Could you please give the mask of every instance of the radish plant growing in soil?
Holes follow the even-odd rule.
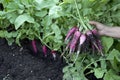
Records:
[[[90,76],[91,76],[95,78],[95,80],[99,79],[110,80],[110,79],[115,80],[119,80],[120,62],[119,58],[120,54],[119,55],[120,47],[120,43],[118,39],[114,39],[109,37],[103,37],[99,36],[95,27],[89,24],[89,20],[95,20],[104,23],[104,24],[113,26],[114,25],[118,25],[119,27],[120,19],[120,7],[120,0],[1,0],[0,2],[3,6],[4,7],[0,7],[0,36],[1,38],[5,38],[8,42],[9,46],[10,45],[14,42],[20,46],[21,46],[20,41],[24,41],[24,39],[28,39],[29,41],[29,46],[32,51],[34,56],[35,55],[40,54],[39,49],[41,47],[44,57],[50,56],[47,54],[47,50],[50,50],[50,54],[53,58],[55,61],[58,57],[56,56],[58,51],[59,52],[62,58],[63,57],[68,65],[63,69],[64,77],[63,75],[63,80],[94,80],[89,77]]]

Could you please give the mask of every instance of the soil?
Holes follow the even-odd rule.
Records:
[[[7,43],[4,39],[0,39],[0,80],[62,80],[63,76],[62,70],[65,65],[66,65],[65,61],[61,58],[60,57],[59,53],[56,54],[56,58],[55,60],[51,54],[50,50],[48,50],[47,55],[47,57],[45,57],[42,51],[42,48],[40,43],[38,42],[40,41],[36,41],[36,46],[40,48],[38,48],[38,53],[34,53],[34,52],[31,47],[31,42],[27,41],[26,42],[22,42],[22,47],[18,46],[19,45],[14,44],[10,46]],[[87,80],[104,80],[102,79],[96,79],[94,75],[93,74],[89,74],[91,75],[85,76],[89,79]],[[86,72],[89,71],[88,69]]]
[[[33,55],[35,54],[31,55],[31,51],[26,48],[20,47],[14,44],[12,46],[8,46],[6,42],[6,41],[0,39],[0,80],[62,80],[63,75],[62,70],[62,69],[65,65],[65,64],[62,59],[57,59],[55,60],[49,57],[48,58],[44,58],[40,56],[35,56]],[[39,54],[43,54],[41,51]]]

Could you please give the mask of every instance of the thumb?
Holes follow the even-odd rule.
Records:
[[[98,22],[94,21],[90,21],[89,24],[94,25],[97,29],[101,30],[106,26]]]
[[[96,26],[100,24],[99,22],[93,21],[89,21],[89,24]]]

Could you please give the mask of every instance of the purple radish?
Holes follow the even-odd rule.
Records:
[[[85,33],[89,36],[88,37],[90,40],[92,44],[91,47],[93,44],[98,51],[99,52],[100,52],[103,57],[102,49],[101,51],[100,45],[98,45],[98,42],[101,42],[97,40],[99,40],[98,36],[100,35],[97,35],[96,31],[94,29],[92,33],[92,31],[87,31],[87,33]],[[94,33],[94,34],[93,35],[93,33]]]
[[[97,44],[99,49],[99,51],[103,57],[103,52],[102,51],[103,47],[102,44],[100,40],[97,40]]]
[[[36,41],[34,40],[32,40],[32,46],[34,53],[37,53]]]
[[[96,39],[93,34],[92,31],[91,32],[90,30],[86,32],[86,34],[90,40],[91,44],[92,42],[94,46],[99,50],[97,44],[96,43]]]
[[[99,51],[101,54],[102,55],[103,55],[102,50],[102,43],[101,43],[99,35],[96,29],[93,29],[92,32],[96,39],[97,39],[96,42],[97,45],[99,49]]]
[[[67,34],[65,40],[66,41],[70,38],[72,34],[74,34],[75,31],[78,30],[78,27],[74,27],[70,29]]]
[[[76,57],[74,61],[74,63],[75,63],[81,50],[82,43],[83,44],[86,40],[86,35],[84,34],[82,34],[79,39],[79,43],[77,53]]]
[[[96,43],[96,39],[97,40],[93,33],[92,34],[92,30],[91,32],[90,30],[86,32],[87,37],[89,38],[90,42],[95,43]]]
[[[51,53],[54,59],[55,61],[56,59],[56,51],[52,50]]]
[[[85,42],[83,42],[83,44],[81,46],[81,52],[87,53],[85,52],[90,52],[91,48],[90,50],[91,46],[90,47],[91,43],[87,35],[85,35],[86,37]]]
[[[70,44],[70,54],[75,51],[76,45],[79,39],[81,34],[80,31],[76,31],[73,36],[72,40]]]
[[[80,37],[80,44],[78,45],[82,45],[85,41],[86,39],[86,35],[84,34],[83,33]]]
[[[86,32],[86,35],[89,35],[87,36],[91,35],[92,35],[92,34],[91,30],[90,30]]]
[[[100,39],[100,37],[96,29],[95,29],[91,30],[91,31],[93,35],[96,39]]]
[[[42,47],[42,51],[43,51],[45,58],[47,55],[47,46],[43,45]]]
[[[83,45],[86,40],[86,35],[84,34],[83,33],[80,37],[79,42],[79,44],[77,52],[81,52],[80,51],[82,45],[82,43]]]
[[[95,29],[94,29],[90,31],[94,34],[98,34],[97,30]]]

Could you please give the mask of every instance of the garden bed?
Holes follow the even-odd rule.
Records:
[[[99,32],[94,25],[90,25],[89,22],[92,20],[94,20],[109,26],[120,26],[120,14],[119,16],[120,10],[120,0],[62,0],[6,0],[0,0],[0,80],[120,80],[120,40],[111,37],[105,36],[101,36],[98,34]],[[64,57],[64,59],[61,58]]]
[[[24,49],[21,47],[16,46],[18,45],[13,44],[12,46],[8,46],[7,43],[3,43],[3,39],[1,43],[0,41],[1,46],[0,44],[0,80],[62,80],[63,72],[62,74],[62,69],[64,65],[64,64],[60,59],[56,61],[55,61],[48,59],[44,59],[39,56],[40,57],[38,57],[31,55],[29,50],[28,49]]]

